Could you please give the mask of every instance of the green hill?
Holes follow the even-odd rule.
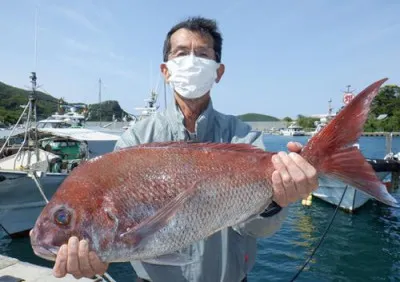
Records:
[[[0,82],[0,123],[2,122],[6,124],[15,123],[24,109],[20,106],[27,104],[30,91],[14,87]],[[46,94],[41,91],[36,92],[38,100],[37,107],[37,111],[38,117],[42,118],[47,116],[56,111],[57,107],[58,100],[50,95]]]
[[[129,118],[129,114],[124,111],[120,106],[118,102],[116,101],[108,100],[110,101],[105,101],[101,103],[93,104],[89,105],[89,113],[90,113],[88,121],[99,121],[100,119],[103,121],[112,121],[113,116],[118,119],[121,120],[124,116],[128,116]]]
[[[241,115],[240,115],[237,117],[243,121],[249,122],[250,121],[281,121],[277,118],[272,116],[260,114],[254,113],[249,113]]]
[[[27,104],[30,91],[11,86],[4,83],[0,82],[0,124],[4,123],[7,125],[13,124],[17,121],[23,110],[23,106]],[[113,116],[119,119],[128,114],[122,109],[117,101],[105,101],[100,104],[92,104],[88,106],[90,114],[90,121],[95,121],[99,120],[101,111],[101,119],[104,121],[111,121]],[[37,111],[38,119],[44,119],[58,111],[59,99],[39,91],[36,92],[37,102]],[[75,105],[84,103],[67,103],[65,100],[64,104],[71,104]]]

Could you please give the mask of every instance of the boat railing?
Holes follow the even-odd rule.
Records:
[[[14,168],[15,170],[17,161],[21,160],[21,164],[22,163],[22,159],[20,158],[25,157],[25,154],[22,155],[22,157],[21,157],[21,153],[22,149],[26,143],[27,141],[28,134],[29,128],[29,120],[30,118],[31,106],[28,112],[28,116],[25,128],[24,137],[23,141],[22,141],[16,154],[16,156],[14,160]],[[29,167],[29,161],[30,163],[29,157],[29,153],[28,155],[28,160],[27,164]],[[28,146],[30,145],[29,143]]]
[[[9,142],[9,141],[18,125],[22,119],[27,109],[29,108],[30,102],[27,102],[29,103],[25,106],[23,111],[16,123],[13,127],[10,133],[7,137],[5,141],[0,150],[0,155],[2,155],[5,148]]]

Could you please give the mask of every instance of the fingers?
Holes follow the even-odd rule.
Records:
[[[289,151],[297,153],[300,153],[303,147],[299,142],[288,142],[287,147]]]
[[[64,277],[67,273],[67,268],[66,270],[67,264],[67,245],[62,245],[59,250],[57,254],[57,256],[55,264],[53,268],[53,275],[58,278],[60,278]]]
[[[302,187],[306,189],[304,192],[308,194],[313,191],[318,187],[318,177],[316,169],[302,157],[298,154],[294,153],[289,153],[288,157],[289,156],[297,166],[301,169],[304,174],[305,178],[304,187]]]
[[[287,201],[286,191],[285,187],[284,187],[282,179],[279,171],[274,171],[272,175],[272,179],[274,190],[274,195],[273,199],[279,206],[283,207],[287,206],[288,200]]]
[[[297,200],[297,194],[298,194],[296,186],[294,182],[293,176],[291,174],[295,168],[293,168],[293,164],[290,164],[290,159],[285,152],[280,152],[272,157],[274,157],[273,161],[275,168],[279,173],[282,181],[282,185],[286,195],[285,199],[280,199],[275,196],[275,200],[279,205],[282,204],[285,206]],[[280,189],[279,188],[275,186],[274,189],[274,196],[276,191]],[[296,171],[297,175],[299,173]]]
[[[68,250],[67,269],[68,273],[72,274],[76,279],[79,279],[83,277],[82,273],[80,270],[80,264],[78,258],[78,253],[79,241],[77,237],[71,237],[68,242]]]
[[[104,274],[108,268],[108,264],[102,262],[94,252],[89,252],[89,246],[87,241],[83,240],[79,241],[77,237],[71,237],[68,242],[68,245],[61,246],[58,252],[55,264],[53,268],[53,275],[58,278],[64,277],[68,273],[73,275],[77,279],[84,277],[90,278],[98,274]]]
[[[86,277],[92,277],[96,274],[91,265],[89,261],[89,249],[88,244],[86,240],[81,240],[79,243],[79,249],[78,253],[80,270],[83,276]]]
[[[274,191],[274,201],[278,203],[281,206],[285,206],[307,196],[310,193],[318,187],[317,173],[314,167],[309,164],[306,160],[296,153],[291,153],[287,154],[284,152],[280,152],[272,157],[272,161],[275,167],[275,171],[272,176],[273,187]]]

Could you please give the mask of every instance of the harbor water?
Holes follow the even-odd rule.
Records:
[[[354,214],[339,211],[325,239],[309,264],[295,281],[400,281],[400,210],[385,206],[374,201],[370,201]],[[247,280],[251,282],[278,281],[289,281],[312,252],[314,247],[327,227],[335,207],[314,198],[311,207],[304,207],[299,203],[293,204],[290,208],[288,217],[279,231],[270,238],[259,239],[257,261]],[[28,238],[24,238],[11,240],[5,237],[0,242],[0,254],[11,256],[29,262],[51,267],[53,263],[40,259],[33,254]],[[365,156],[372,158],[382,158],[385,154],[385,137],[361,137],[360,142],[360,148]],[[308,137],[286,137],[270,135],[265,135],[264,140],[268,151],[286,150],[287,141],[294,140],[304,144]],[[135,281],[135,275],[129,263],[116,263],[110,265],[109,274],[117,281]],[[393,140],[393,152],[400,152],[400,138],[396,136]],[[392,195],[400,201],[400,188]]]

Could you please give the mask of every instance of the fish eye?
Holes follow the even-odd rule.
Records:
[[[58,210],[57,210],[54,215],[54,219],[57,225],[65,226],[69,224],[71,220],[71,213],[67,210],[63,208],[62,208]]]

